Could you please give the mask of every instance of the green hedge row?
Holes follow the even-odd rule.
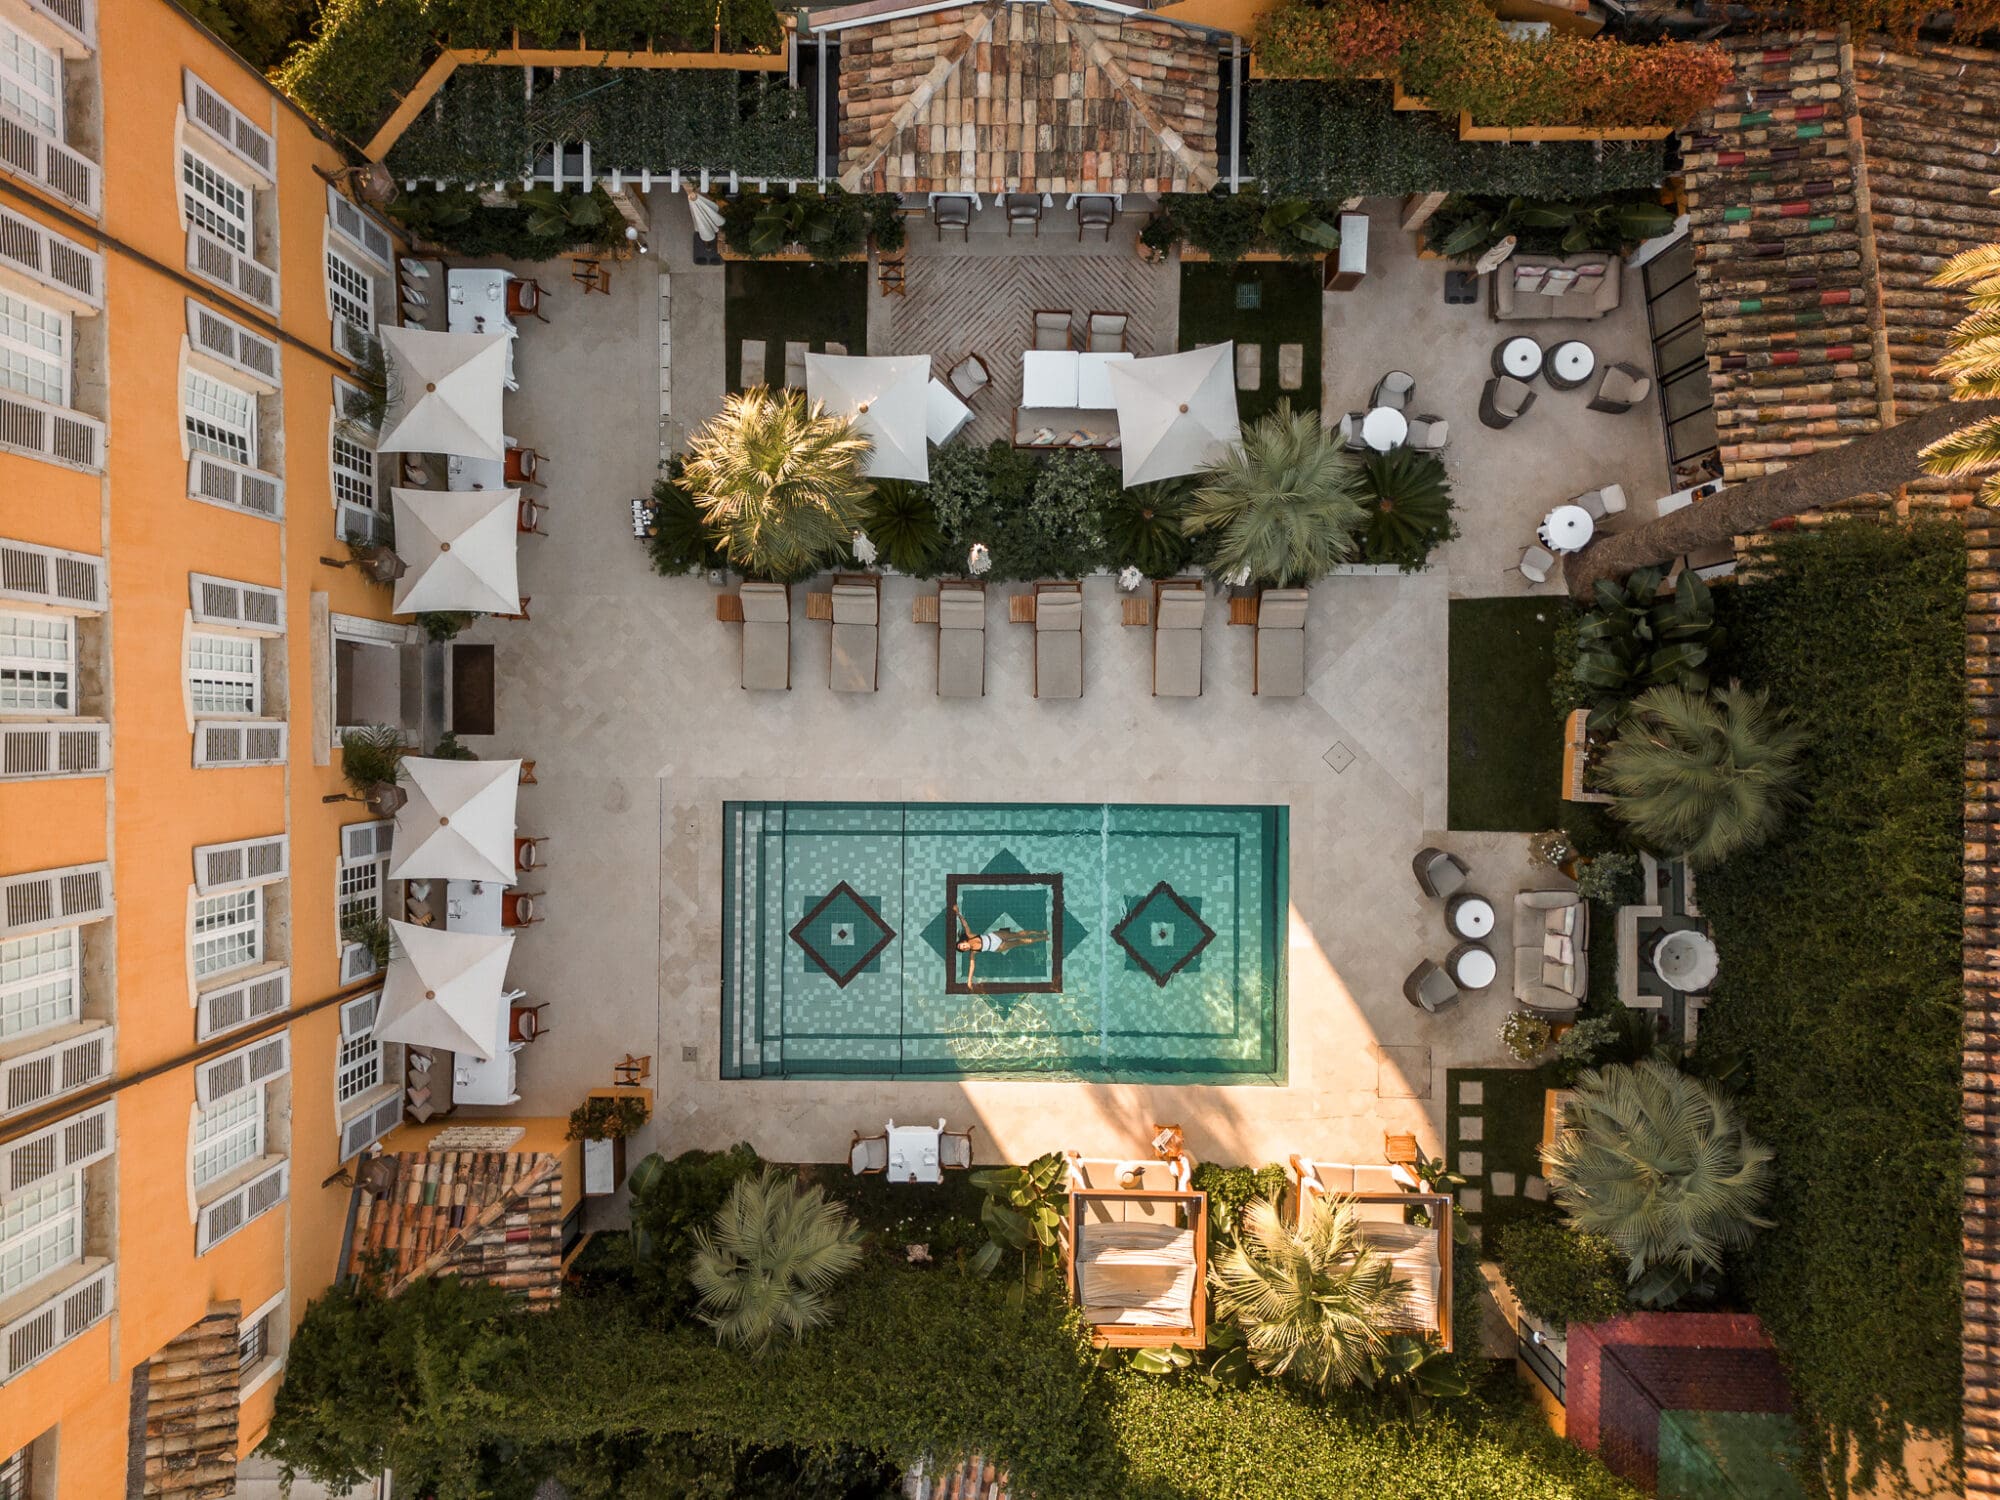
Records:
[[[811,177],[815,169],[816,134],[807,95],[788,87],[782,75],[730,71],[572,68],[527,99],[518,69],[461,67],[440,94],[440,108],[425,110],[390,152],[386,162],[399,178],[482,184],[519,178],[536,149],[551,141],[589,142],[595,173],[710,169],[777,178]]]
[[[1249,84],[1247,106],[1249,165],[1269,193],[1331,199],[1437,191],[1571,199],[1657,186],[1665,177],[1665,142],[1555,142],[1523,143],[1460,141],[1455,121],[1429,112],[1394,110],[1391,90],[1384,84],[1259,79]]]

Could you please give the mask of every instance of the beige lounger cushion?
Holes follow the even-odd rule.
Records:
[[[1435,1229],[1408,1224],[1364,1220],[1357,1225],[1362,1238],[1394,1263],[1397,1278],[1403,1285],[1406,1298],[1395,1325],[1434,1331],[1438,1326],[1441,1268]]]
[[[789,595],[782,584],[747,582],[739,589],[744,618],[743,635],[743,687],[751,689],[784,689],[789,687]]]
[[[1196,1274],[1193,1230],[1166,1224],[1088,1224],[1082,1230],[1077,1262],[1079,1294],[1086,1322],[1148,1327],[1185,1327],[1191,1320]]]
[[[1082,601],[1080,592],[1042,594],[1037,601],[1035,695],[1045,699],[1079,699],[1082,695]]]
[[[1158,696],[1200,696],[1202,684],[1202,626],[1206,601],[1202,589],[1198,587],[1162,589],[1159,595],[1155,640],[1153,692]]]
[[[836,584],[832,591],[833,619],[830,654],[830,687],[836,692],[874,692],[877,687],[879,592],[866,585]]]
[[[947,588],[940,591],[937,693],[940,697],[975,698],[984,695],[985,628],[985,603],[983,591]]]
[[[1260,600],[1256,638],[1256,692],[1262,697],[1298,697],[1305,692],[1304,653],[1304,632],[1308,595],[1305,589],[1266,589]]]

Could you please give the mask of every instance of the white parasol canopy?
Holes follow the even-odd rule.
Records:
[[[506,335],[442,332],[385,325],[381,330],[391,400],[375,445],[379,452],[427,452],[504,461],[505,449],[501,397],[507,377],[508,340]]]
[[[520,492],[511,489],[452,491],[391,489],[397,555],[406,563],[406,572],[395,582],[394,612],[459,611],[512,614],[520,609],[517,551]]]
[[[724,223],[724,216],[716,203],[699,192],[692,184],[687,184],[684,189],[695,231],[704,242],[714,242]]]
[[[492,935],[447,931],[391,920],[390,927],[395,946],[386,972],[374,1035],[378,1040],[410,1043],[469,1053],[485,1061],[497,1057],[506,1048],[509,1013],[505,976],[514,940],[512,934]]]
[[[396,815],[388,879],[443,879],[490,880],[509,885],[516,879],[515,820],[520,760],[460,760],[405,757],[401,763],[406,775],[408,798]]]
[[[1241,440],[1233,375],[1234,344],[1228,342],[1175,354],[1110,363],[1105,366],[1119,421],[1124,484],[1129,486],[1196,472]]]
[[[931,360],[926,356],[841,356],[807,353],[807,396],[823,404],[829,413],[854,418],[855,428],[873,444],[862,470],[873,477],[928,481],[927,430]]]

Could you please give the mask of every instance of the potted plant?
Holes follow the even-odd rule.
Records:
[[[624,1142],[647,1123],[651,1110],[651,1090],[629,1086],[593,1090],[569,1115],[566,1139],[582,1142],[584,1196],[609,1196],[625,1175]]]
[[[402,758],[404,751],[401,732],[392,726],[385,725],[345,731],[342,736],[342,764],[344,776],[353,790],[353,794],[328,797],[326,801],[346,800],[363,802],[376,817],[391,817],[407,801],[407,795],[398,784],[403,775]]]

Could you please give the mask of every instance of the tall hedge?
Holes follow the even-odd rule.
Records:
[[[1434,191],[1571,199],[1657,186],[1665,177],[1665,142],[1557,142],[1523,143],[1460,141],[1454,120],[1430,112],[1396,111],[1387,84],[1258,79],[1249,85],[1247,107],[1249,169],[1273,196],[1296,195],[1338,200],[1353,196],[1391,196]]]

